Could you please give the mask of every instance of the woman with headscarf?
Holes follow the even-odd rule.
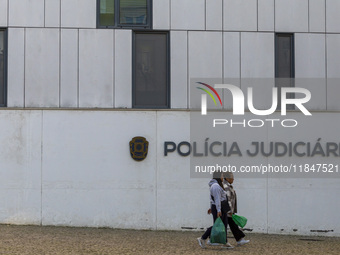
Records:
[[[210,206],[211,212],[213,216],[213,221],[214,223],[219,216],[224,224],[225,228],[226,228],[228,224],[228,220],[227,213],[230,209],[229,205],[227,200],[226,193],[223,186],[223,176],[221,172],[214,172],[213,177],[209,182],[210,192]],[[205,248],[207,239],[209,238],[211,233],[212,227],[209,227],[201,237],[197,238],[199,245],[203,248]],[[228,241],[226,237],[226,244],[223,246],[226,248],[234,248]],[[226,231],[227,234],[227,228]]]

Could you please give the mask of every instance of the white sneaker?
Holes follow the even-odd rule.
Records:
[[[226,244],[222,246],[222,248],[231,249],[235,248],[233,247],[235,246],[232,246],[229,242],[227,243]]]
[[[238,245],[242,245],[246,244],[250,242],[250,240],[244,240],[243,238],[237,242]]]
[[[200,237],[198,238],[197,239],[197,240],[201,248],[205,249],[206,247],[205,242],[207,241],[205,240]]]

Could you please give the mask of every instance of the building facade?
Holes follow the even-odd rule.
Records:
[[[311,79],[303,86],[311,92],[312,98],[306,105],[314,120],[301,125],[305,128],[288,135],[293,141],[331,141],[340,147],[338,132],[340,128],[340,87],[338,79],[340,75],[340,2],[336,0],[94,0],[0,0],[0,140],[2,145],[0,151],[1,200],[0,223],[178,230],[187,228],[199,230],[211,225],[211,218],[205,214],[209,204],[208,179],[190,177],[190,159],[175,152],[165,156],[163,142],[172,141],[176,144],[190,140],[190,106],[193,100],[190,89],[192,79],[217,79],[224,83],[231,79],[239,79],[239,87],[245,92],[248,86],[241,79],[269,79],[282,78]],[[317,234],[340,236],[340,220],[337,216],[340,206],[340,178],[271,178],[267,176],[262,178],[242,178],[234,180],[239,199],[239,212],[250,220],[247,227],[256,232],[275,233]],[[129,142],[135,136],[144,136],[149,142],[149,151],[146,159],[138,163],[130,157]],[[308,160],[294,155],[277,158],[266,157],[241,159],[251,165],[263,161],[267,163],[286,164]],[[258,106],[263,109],[270,103],[272,84],[254,86]],[[255,133],[259,140],[287,139],[286,129],[274,130],[268,128]],[[243,144],[251,139],[232,130],[229,135]],[[222,98],[229,102],[221,107],[231,114],[232,105],[226,92]],[[324,156],[317,155],[311,162],[315,164],[327,162]],[[340,162],[333,144],[332,162]],[[293,111],[292,115],[303,123],[304,117]]]

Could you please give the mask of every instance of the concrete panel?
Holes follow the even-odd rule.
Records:
[[[267,233],[268,224],[267,219],[268,215],[267,208],[267,199],[268,199],[266,179],[265,178],[257,180],[258,184],[262,184],[262,188],[239,188],[238,183],[246,183],[250,181],[250,179],[246,179],[242,178],[243,179],[236,180],[233,185],[237,193],[238,213],[240,215],[245,216],[248,220],[246,228],[251,229],[255,232],[260,233]]]
[[[304,34],[296,33],[295,36],[295,77],[297,78],[295,84],[296,87],[302,87],[308,89],[311,93],[318,97],[312,97],[312,100],[305,105],[310,110],[326,110],[326,76],[325,35],[319,34]],[[309,79],[298,79],[300,78],[311,78]]]
[[[171,29],[197,30],[205,30],[205,0],[171,0]]]
[[[327,110],[334,111],[339,111],[340,109],[340,104],[338,94],[339,96],[340,90],[340,79],[338,78],[328,78],[327,81]]]
[[[8,23],[8,13],[7,15],[8,9],[8,0],[0,0],[0,26],[5,27],[7,27]]]
[[[326,0],[326,32],[331,33],[339,33],[340,31],[340,18],[339,14],[340,10],[340,2],[337,0]]]
[[[310,230],[331,230],[338,231],[339,221],[335,215],[339,208],[339,178],[320,178],[320,173],[317,172],[317,165],[313,172],[299,174],[299,166],[297,169],[297,174],[281,175],[281,178],[268,178],[268,233],[282,233],[316,235],[332,235],[335,233],[314,233]],[[320,113],[312,112],[313,116],[307,117],[303,116],[300,111],[295,113],[289,113],[289,117],[298,120],[298,126],[292,129],[280,127],[269,129],[268,136],[268,141],[277,141],[286,143],[291,142],[294,144],[299,141],[310,142],[311,151],[320,137],[320,144],[324,147],[326,142],[337,141],[335,134],[339,130],[340,120],[330,113]],[[289,165],[303,166],[307,163],[311,166],[314,164],[338,164],[339,160],[338,157],[323,157],[319,155],[299,157],[293,155],[292,157],[270,157],[269,162],[272,166]],[[319,217],[320,214],[328,217],[321,217],[319,221],[315,222],[315,218]],[[307,148],[301,147],[300,152],[307,152]],[[319,206],[315,209],[315,201],[319,201]],[[284,208],[288,209],[288,214]],[[318,211],[322,207],[322,212]]]
[[[224,33],[223,34],[223,47],[224,59],[223,57],[224,65],[224,77],[225,79],[232,78],[240,78],[240,58],[241,54],[240,49],[240,33],[238,32],[226,32]]]
[[[152,24],[153,29],[170,29],[170,0],[153,0],[152,11],[153,9],[153,17],[152,21],[153,25]]]
[[[248,33],[244,32],[246,33],[241,33],[241,78],[274,78],[274,40],[274,33]],[[261,60],[261,64],[259,64],[259,60]]]
[[[274,14],[275,0],[258,0],[258,31],[274,31]]]
[[[275,72],[274,67],[274,34],[270,33],[241,33],[241,88],[246,95],[249,87],[253,88],[254,107],[260,110],[269,109],[272,104],[272,88],[275,86],[274,79]],[[261,64],[259,64],[259,59],[261,59]],[[228,101],[232,101],[230,97]]]
[[[295,33],[295,78],[326,78],[326,73],[325,66],[326,68],[325,43],[325,34],[317,34]]]
[[[340,91],[340,72],[339,74],[340,66],[340,53],[339,49],[340,41],[340,34],[326,34],[327,46],[327,102],[327,110],[340,110],[340,102],[338,98]]]
[[[96,1],[92,0],[61,0],[61,27],[82,28],[96,28],[96,12],[97,8],[96,5]]]
[[[33,27],[44,27],[44,4],[45,0],[30,0],[28,1],[16,0],[9,1],[9,21],[8,26]]]
[[[240,75],[241,77],[240,70],[241,66],[240,65],[240,32],[223,32],[223,55],[224,53],[223,62],[223,66],[224,84],[232,84],[240,87]],[[228,109],[231,110],[233,102],[230,93],[224,93],[223,104],[224,109]]]
[[[188,43],[188,62],[189,60],[188,71],[189,75],[188,76],[189,91],[191,90],[190,86],[197,86],[192,83],[199,82],[209,82],[205,79],[214,78],[213,84],[218,84],[222,82],[223,76],[223,67],[222,60],[223,56],[222,49],[222,32],[189,32]],[[197,97],[189,98],[189,106],[191,109],[200,108],[200,98],[198,95]],[[212,106],[209,103],[214,103],[211,101],[208,101],[208,107]]]
[[[190,229],[199,230],[203,232],[197,234],[197,236],[201,236],[205,229],[213,225],[213,217],[207,214],[207,210],[210,208],[208,180],[201,179],[202,183],[195,189],[188,189],[158,188],[157,195],[157,230],[173,230]],[[176,213],[174,213],[174,205],[176,205]],[[189,208],[195,208],[193,211]],[[188,213],[189,209],[191,213]]]
[[[325,26],[326,22],[325,15],[325,0],[309,0],[309,32],[325,32]]]
[[[327,77],[330,78],[340,78],[340,72],[339,74],[340,66],[340,53],[339,49],[340,39],[340,35],[338,34],[328,34],[327,36],[326,34],[327,48]]]
[[[80,30],[79,33],[79,107],[97,107],[112,108],[114,104],[114,90],[113,92],[114,84],[114,30]]]
[[[8,78],[7,78],[9,86],[8,87],[8,107],[24,107],[24,89],[25,77],[24,79],[25,69],[24,62],[25,56],[25,30],[22,28],[9,28],[8,31]]]
[[[136,187],[132,183],[128,190],[125,185],[112,184],[111,188],[86,187],[74,188],[61,188],[45,189],[43,195],[43,210],[42,221],[43,225],[73,226],[80,227],[84,226],[89,227],[106,227],[122,229],[156,229],[155,222],[155,192],[151,189],[145,189],[142,187]]]
[[[206,30],[222,30],[223,24],[222,19],[223,21],[223,0],[216,0],[212,1],[206,1]]]
[[[292,188],[291,180],[282,181],[277,186],[272,188],[268,194],[268,233],[293,233],[303,235],[320,235],[320,233],[316,233],[311,231],[320,231],[331,230],[335,232],[339,231],[340,220],[337,216],[337,208],[330,205],[338,205],[340,201],[339,200],[340,191],[338,188],[334,189],[327,187],[329,180],[327,179],[321,179],[317,183],[309,185],[308,189],[296,187]],[[319,201],[318,207],[323,208],[321,215],[327,215],[327,217],[320,217],[320,212],[316,211],[314,201]],[[287,205],[289,208],[289,214],[286,210],[282,210],[282,205]],[[308,183],[311,180],[303,179],[299,181]],[[326,187],[320,190],[316,187]],[[339,179],[334,180],[340,185],[339,184]],[[315,221],[316,218],[320,218],[320,220]]]
[[[224,12],[223,22],[224,22],[223,26],[223,30],[236,31],[257,31],[257,1],[251,0],[224,0],[223,8]]]
[[[156,117],[155,112],[77,111],[50,111],[44,113],[43,128],[43,172],[43,220],[44,224],[80,226],[84,224],[88,226],[104,226],[124,228],[155,229],[156,195],[156,160],[157,156],[156,147]],[[145,160],[138,162],[132,159],[129,152],[129,141],[136,136],[144,136],[149,142],[148,156]],[[56,140],[61,142],[56,145]]]
[[[189,32],[188,44],[189,46],[188,52],[189,70],[189,78],[222,78],[222,32]]]
[[[171,31],[170,36],[171,44],[170,42],[171,66],[171,72],[170,70],[171,77],[170,82],[171,80],[171,94],[171,108],[188,108],[188,69],[187,71],[188,63],[188,33],[185,31]]]
[[[275,0],[275,32],[308,32],[308,0]]]
[[[60,62],[61,60],[60,69],[60,107],[78,107],[78,45],[78,30],[72,29],[61,29],[61,53]]]
[[[26,29],[25,62],[25,107],[59,107],[59,33],[59,29],[39,29],[32,28],[30,29]]]
[[[0,156],[1,166],[0,171],[1,175],[0,182],[1,187],[0,192],[0,197],[3,202],[0,212],[0,222],[7,224],[40,224],[41,186],[41,111],[0,111],[0,141],[2,145],[0,151]]]
[[[45,27],[59,27],[60,25],[60,10],[61,4],[60,0],[45,0]]]
[[[132,108],[132,34],[131,30],[115,30],[115,87],[115,108]]]
[[[158,154],[157,161],[158,168],[157,173],[157,229],[181,229],[181,227],[187,227],[199,229],[209,227],[212,223],[212,217],[207,215],[206,211],[209,207],[209,190],[208,183],[209,179],[195,178],[190,178],[190,157],[181,157],[176,151],[165,156],[164,153],[164,141],[171,141],[177,144],[183,141],[190,141],[190,114],[187,112],[157,112],[157,150]],[[189,214],[186,213],[189,208],[197,208]],[[174,204],[176,204],[176,212],[174,215]]]
[[[287,113],[287,117],[281,116],[274,114],[270,116],[279,119],[283,117],[286,118],[295,119],[297,123],[297,126],[293,128],[287,128],[279,125],[274,128],[268,129],[268,139],[269,141],[285,143],[288,148],[288,143],[291,143],[293,148],[297,142],[303,142],[306,144],[296,147],[296,151],[301,154],[299,157],[293,150],[289,157],[289,148],[284,156],[274,156],[274,152],[268,159],[268,162],[273,166],[288,166],[292,165],[290,173],[278,173],[270,174],[269,177],[278,178],[290,178],[293,185],[295,179],[305,179],[310,178],[315,180],[315,184],[324,179],[332,178],[337,179],[338,175],[335,169],[334,173],[323,173],[319,168],[319,172],[316,164],[332,164],[337,165],[339,162],[339,156],[335,156],[332,154],[323,156],[315,150],[315,146],[318,142],[326,153],[326,143],[331,142],[337,142],[337,138],[333,135],[339,130],[340,123],[340,119],[336,118],[334,114],[322,112],[312,112],[312,116],[306,116],[299,110],[298,110]],[[314,165],[315,171],[304,171],[305,164]],[[279,151],[284,152],[282,145]],[[302,186],[300,186],[297,183],[297,187],[302,188]],[[280,187],[274,184],[272,185]]]

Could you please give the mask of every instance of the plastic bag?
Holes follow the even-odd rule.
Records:
[[[246,225],[247,221],[247,220],[248,219],[243,216],[238,215],[234,214],[232,216],[233,221],[239,226],[242,228]]]
[[[220,217],[218,218],[217,218],[212,228],[210,236],[210,241],[211,243],[215,243],[226,244],[226,232],[225,227]]]

